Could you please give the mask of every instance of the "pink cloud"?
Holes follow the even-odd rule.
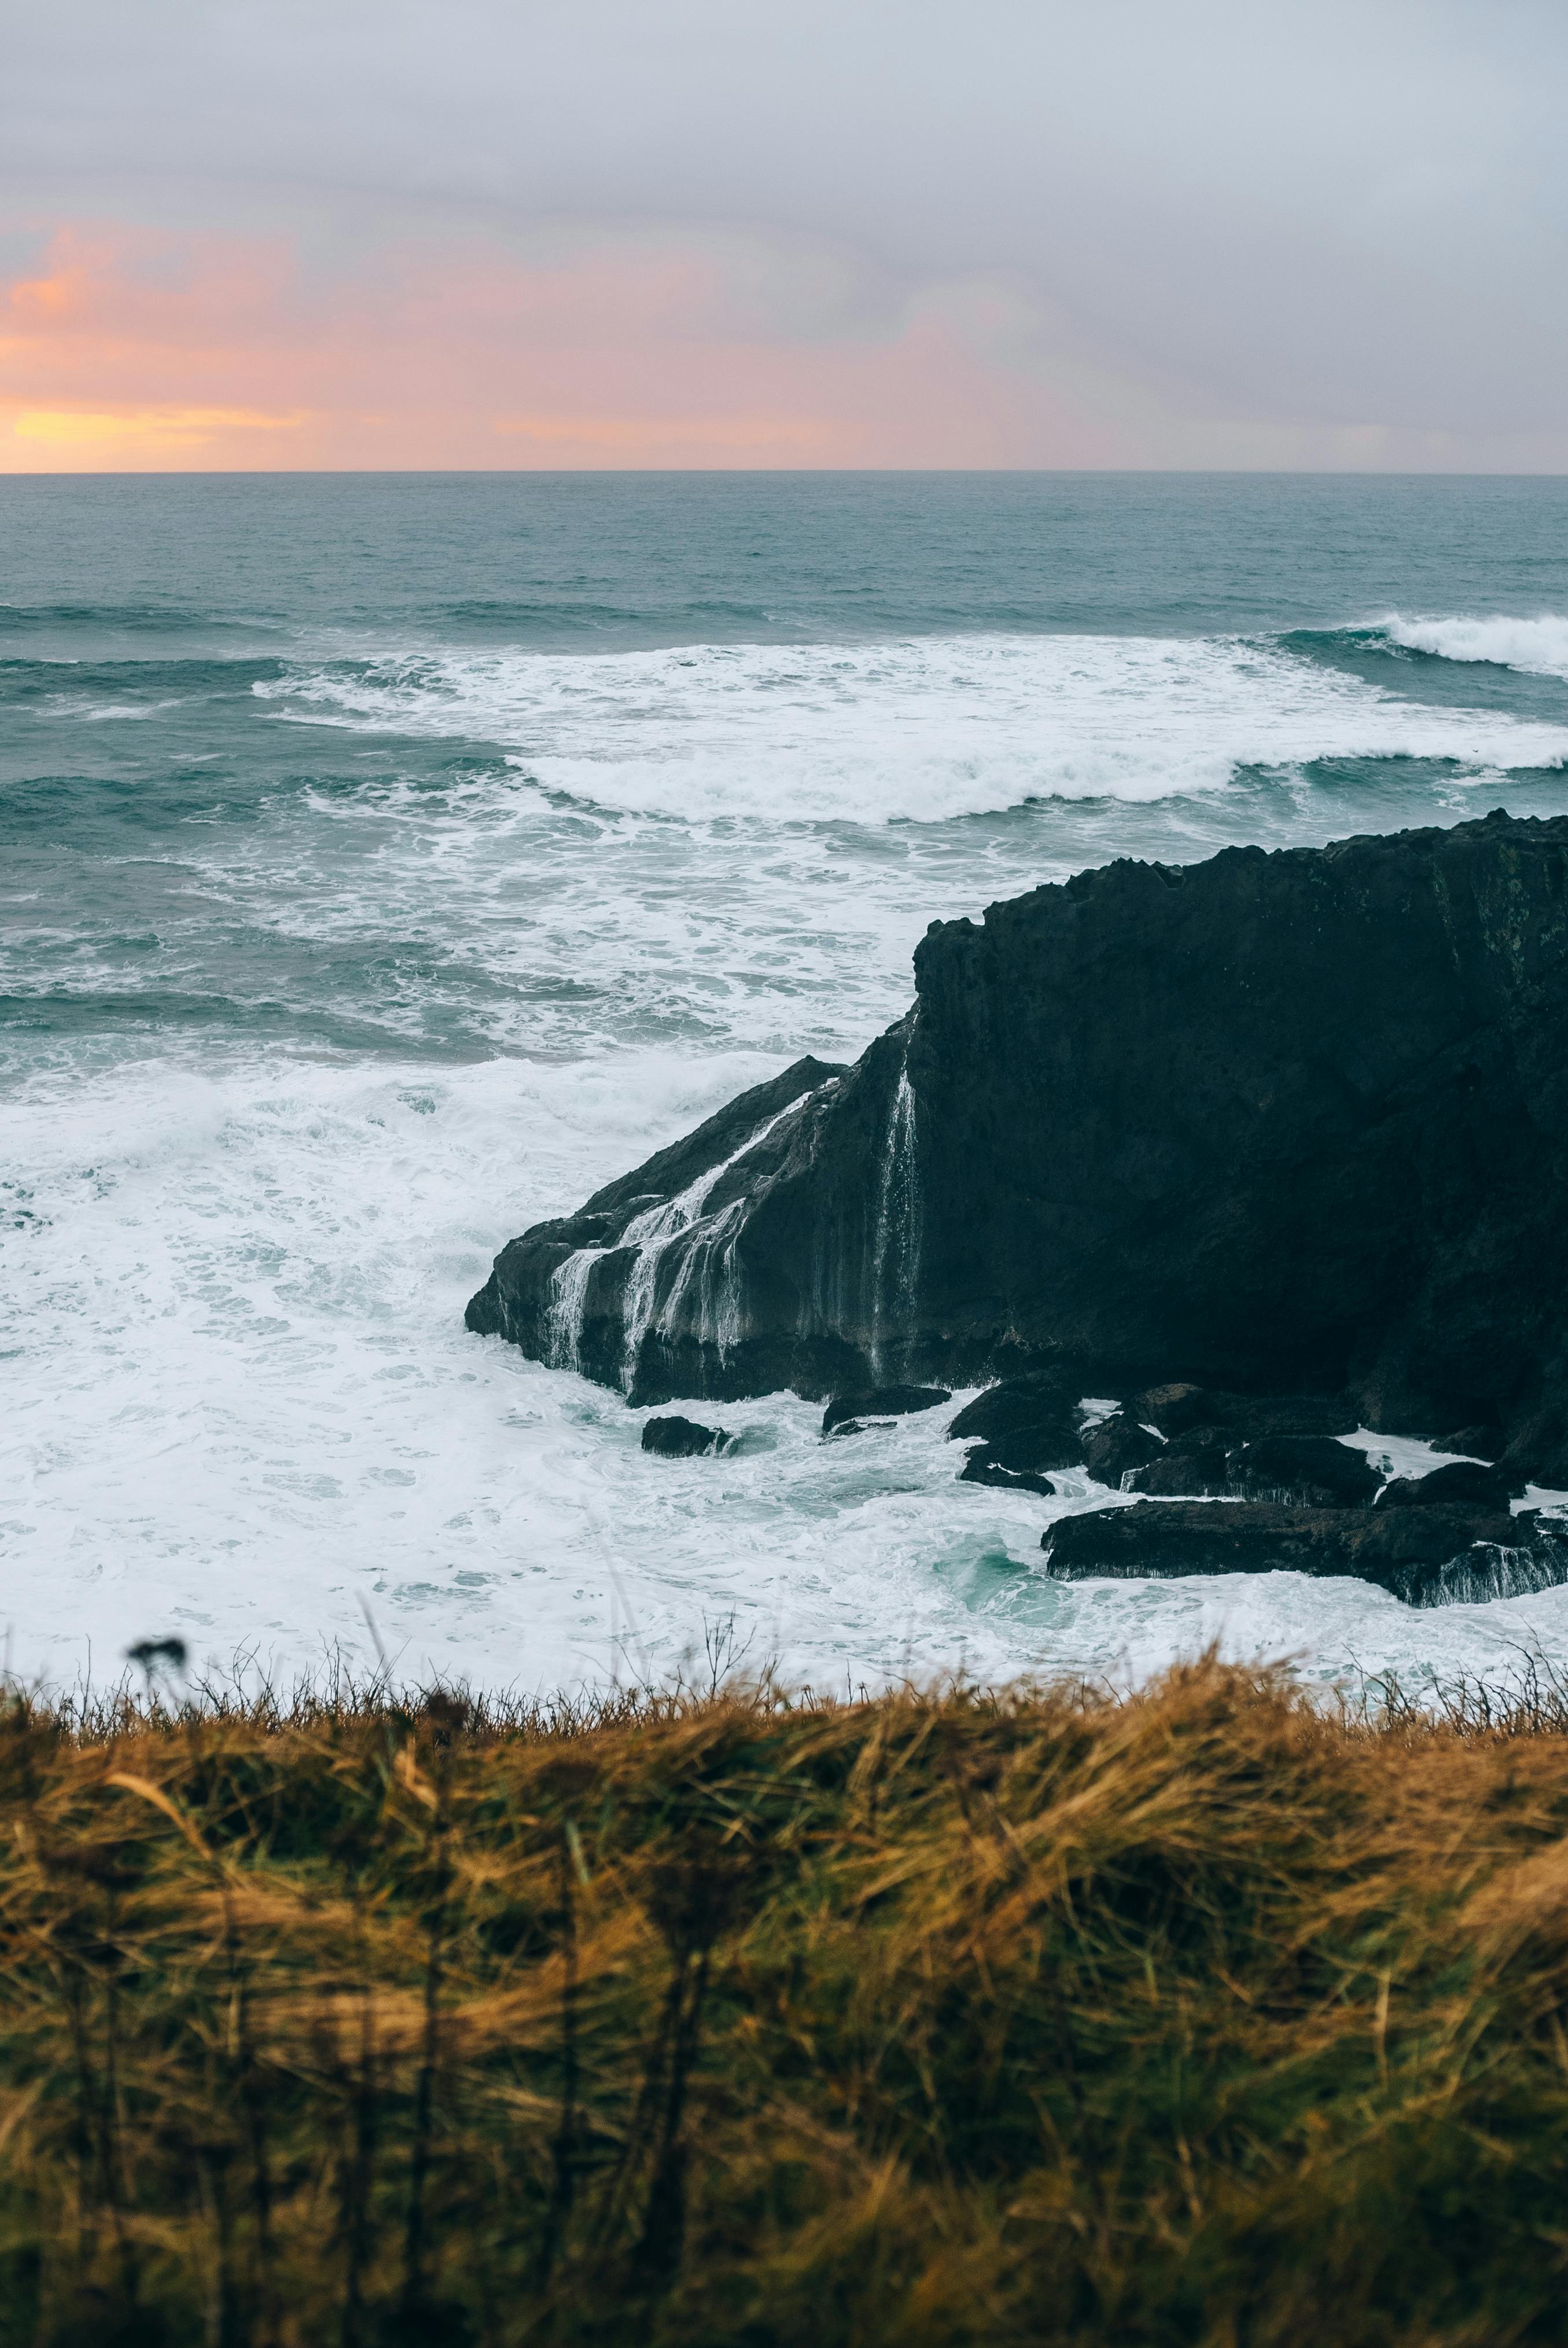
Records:
[[[71,223],[56,228],[43,264],[0,295],[0,469],[968,465],[1115,462],[1106,437],[1005,355],[983,295],[931,296],[856,319],[829,263],[739,240],[638,236],[566,239],[543,259],[476,239],[386,246],[334,276],[307,275],[290,243],[278,239],[156,235]]]

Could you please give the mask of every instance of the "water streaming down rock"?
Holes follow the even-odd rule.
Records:
[[[869,1352],[872,1370],[880,1378],[896,1367],[907,1367],[917,1313],[921,1205],[915,1095],[909,1080],[907,1045],[890,1107],[878,1181],[875,1235],[869,1261],[873,1288]]]
[[[733,1199],[708,1215],[705,1203],[725,1174],[758,1148],[789,1111],[786,1107],[767,1118],[728,1158],[695,1179],[678,1197],[634,1216],[622,1231],[619,1246],[637,1251],[624,1282],[621,1302],[624,1351],[622,1384],[628,1394],[635,1387],[643,1344],[651,1328],[667,1337],[690,1315],[699,1343],[714,1346],[722,1359],[738,1339],[741,1325],[740,1272],[733,1245],[744,1201]],[[671,1251],[671,1242],[684,1236],[687,1241],[675,1259],[674,1277],[661,1303],[659,1295],[661,1268]]]
[[[808,1057],[733,1103],[689,1138],[599,1193],[575,1216],[537,1227],[506,1251],[466,1315],[469,1327],[503,1335],[541,1358],[617,1386],[638,1403],[692,1393],[721,1395],[756,1391],[755,1365],[748,1357],[749,1268],[740,1245],[750,1208],[792,1161],[803,1124],[831,1097],[845,1072]]]
[[[621,1251],[631,1251],[630,1268],[624,1272],[620,1303],[623,1345],[622,1386],[630,1393],[635,1385],[641,1351],[651,1328],[673,1326],[689,1295],[694,1299],[699,1332],[722,1351],[739,1326],[738,1279],[732,1249],[721,1255],[715,1275],[715,1257],[726,1234],[733,1235],[741,1203],[733,1200],[711,1218],[703,1218],[703,1204],[720,1177],[770,1132],[777,1117],[769,1119],[733,1156],[690,1185],[679,1197],[647,1209],[630,1219],[615,1248],[600,1245],[574,1249],[551,1272],[547,1315],[548,1359],[552,1366],[580,1372],[589,1284],[596,1267]],[[658,1294],[661,1266],[673,1241],[689,1232],[692,1242],[681,1251],[674,1281],[661,1306]]]
[[[1409,1588],[1397,1588],[1397,1593],[1419,1605],[1467,1605],[1510,1600],[1560,1586],[1568,1575],[1568,1526],[1544,1525],[1532,1548],[1478,1544],[1422,1581],[1412,1578]]]
[[[608,1252],[604,1248],[579,1248],[565,1258],[551,1273],[546,1319],[547,1341],[545,1357],[552,1367],[581,1372],[580,1344],[589,1282],[594,1266]]]

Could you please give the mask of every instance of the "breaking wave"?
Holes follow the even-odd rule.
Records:
[[[704,645],[610,654],[466,651],[410,652],[386,660],[292,664],[251,688],[284,718],[374,732],[484,740],[502,746],[526,778],[567,798],[618,813],[709,819],[936,823],[1050,799],[1141,802],[1226,790],[1242,769],[1296,767],[1317,758],[1447,758],[1477,774],[1553,767],[1568,759],[1568,728],[1491,711],[1430,707],[1263,640],[1062,635],[924,638],[876,644]]]
[[[1390,644],[1450,661],[1500,665],[1530,674],[1568,678],[1568,617],[1546,614],[1532,619],[1509,616],[1408,618],[1393,614],[1382,623],[1381,633]]]

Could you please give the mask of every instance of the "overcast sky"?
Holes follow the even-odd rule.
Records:
[[[788,9],[736,0],[7,0],[0,88],[0,469],[109,465],[944,464],[1568,469],[1568,0],[793,0]]]

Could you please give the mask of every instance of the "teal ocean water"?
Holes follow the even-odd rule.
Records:
[[[1121,853],[1191,860],[1233,840],[1280,844],[1568,803],[1568,481],[1061,476],[521,476],[37,479],[0,481],[0,1604],[15,1670],[103,1674],[134,1637],[177,1632],[201,1655],[294,1665],[376,1634],[400,1664],[531,1684],[676,1666],[731,1619],[752,1660],[842,1684],[914,1669],[1149,1668],[1210,1638],[1314,1670],[1495,1668],[1530,1643],[1568,1658],[1568,1592],[1413,1615],[1371,1590],[1276,1577],[1056,1590],[1034,1572],[1046,1503],[954,1482],[958,1457],[927,1420],[824,1448],[811,1407],[780,1396],[728,1412],[747,1440],[723,1461],[651,1461],[619,1399],[462,1332],[462,1305],[498,1248],[801,1052],[851,1057],[908,1002],[910,951],[927,924]]]

